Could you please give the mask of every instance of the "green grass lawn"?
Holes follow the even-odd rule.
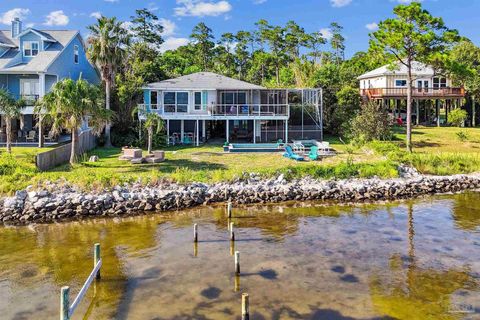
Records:
[[[203,182],[228,181],[240,177],[245,173],[253,172],[269,177],[282,173],[291,178],[309,175],[319,178],[328,178],[369,177],[373,176],[386,177],[393,177],[397,176],[396,167],[399,162],[410,163],[425,173],[440,174],[449,174],[465,172],[480,171],[480,161],[478,152],[480,145],[480,129],[438,128],[415,128],[413,137],[415,154],[409,155],[403,151],[405,134],[400,129],[396,130],[394,142],[388,143],[378,142],[358,148],[354,148],[344,145],[339,139],[331,137],[326,138],[337,151],[339,155],[318,161],[297,162],[284,158],[280,154],[262,153],[233,154],[224,152],[221,145],[208,145],[200,147],[166,147],[166,162],[159,164],[151,164],[133,165],[128,162],[118,160],[121,151],[117,148],[101,148],[94,150],[82,158],[80,162],[74,166],[64,165],[46,172],[37,172],[33,161],[35,153],[40,151],[36,148],[13,148],[14,158],[9,158],[1,149],[0,173],[3,177],[0,183],[0,192],[8,193],[31,184],[39,184],[49,181],[65,180],[85,188],[102,188],[119,184],[139,181],[146,184],[165,180],[183,183],[196,181]],[[88,155],[99,155],[100,161],[95,163],[88,163]],[[461,142],[456,133],[460,131],[466,132],[467,140]]]

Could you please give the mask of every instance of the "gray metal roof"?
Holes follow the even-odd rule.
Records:
[[[46,50],[38,53],[38,55],[32,58],[27,62],[21,62],[19,59],[21,53],[18,48],[19,40],[11,37],[11,30],[0,30],[0,42],[11,45],[15,45],[17,47],[11,49],[0,57],[0,72],[46,72],[48,67],[57,57],[62,51],[72,40],[79,32],[75,30],[34,30],[50,40],[55,40]],[[15,63],[17,59],[19,63]]]
[[[186,89],[211,90],[258,90],[265,89],[264,87],[246,82],[238,80],[210,72],[198,72],[176,78],[148,84],[145,88],[150,89],[166,90],[173,89],[181,89],[188,90]]]

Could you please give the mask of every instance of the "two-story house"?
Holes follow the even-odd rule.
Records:
[[[34,116],[34,106],[36,101],[47,93],[57,81],[66,78],[77,79],[81,77],[93,83],[99,83],[99,75],[97,70],[88,60],[86,56],[86,48],[79,31],[71,30],[40,30],[32,28],[22,29],[22,22],[18,19],[14,19],[10,30],[0,30],[0,88],[4,88],[15,97],[24,99],[28,105],[22,110],[22,118],[12,123],[15,140],[24,142],[28,136],[31,142],[40,140],[36,120]],[[4,142],[5,130],[4,120],[0,113],[1,120],[0,133],[0,140]],[[31,135],[37,131],[36,137]]]
[[[166,122],[167,134],[171,143],[192,143],[198,145],[202,142],[215,138],[219,141],[238,142],[270,142],[280,140],[287,141],[291,138],[299,138],[322,139],[321,102],[321,89],[304,89],[300,90],[284,89],[270,89],[257,85],[209,72],[200,72],[176,78],[149,84],[144,87],[144,101],[140,108],[147,112],[157,112]]]
[[[460,106],[461,102],[465,95],[464,89],[459,87],[454,87],[451,79],[443,75],[439,74],[431,67],[419,62],[414,62],[413,67],[413,93],[412,98],[414,107],[412,111],[413,121],[417,124],[421,123],[428,124],[434,123],[440,125],[441,121],[446,121],[448,117],[448,113],[451,108]],[[358,77],[360,84],[360,93],[363,98],[381,103],[392,112],[394,118],[402,117],[404,121],[406,117],[407,83],[407,69],[405,65],[398,63],[393,66],[387,65],[366,73]]]

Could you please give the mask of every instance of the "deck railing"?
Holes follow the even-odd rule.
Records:
[[[230,116],[234,117],[249,116],[255,117],[256,116],[289,116],[289,109],[287,104],[277,104],[273,105],[261,104],[216,104],[207,106],[207,114],[214,116]],[[205,114],[203,109],[193,111],[189,113],[189,107],[186,105],[168,105],[148,104],[150,105],[140,104],[139,109],[144,111],[148,110],[158,112],[159,114],[172,115],[183,115],[190,114],[192,115]]]
[[[415,97],[462,97],[466,94],[463,88],[446,87],[444,88],[413,88],[412,93],[414,98]],[[393,97],[407,97],[407,88],[379,88],[361,89],[361,95],[366,96],[370,98]]]

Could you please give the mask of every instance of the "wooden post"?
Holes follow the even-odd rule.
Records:
[[[69,313],[70,303],[69,294],[70,288],[67,286],[65,286],[61,288],[60,307],[60,320],[70,320]]]
[[[230,200],[227,204],[227,212],[228,218],[231,218],[232,216],[232,204]]]
[[[198,241],[198,228],[197,224],[194,224],[194,242],[197,243]]]
[[[194,242],[194,257],[197,257],[198,255],[198,242]]]
[[[230,224],[230,239],[231,241],[235,241],[235,237],[234,233],[233,228],[234,223],[232,221]]]
[[[94,246],[94,269],[96,265],[97,265],[101,258],[100,245],[101,244],[97,243]],[[100,268],[97,273],[96,278],[97,280],[101,278],[101,275]]]
[[[240,289],[240,277],[239,275],[235,275],[234,280],[234,292],[238,292]]]
[[[237,251],[235,253],[235,272],[237,275],[240,274],[240,253],[241,252]]]
[[[242,320],[249,320],[249,296],[247,293],[243,293],[242,296]]]
[[[435,100],[436,116],[436,123],[437,127],[440,127],[440,103],[439,99],[437,99]]]
[[[235,243],[234,241],[230,241],[230,255],[233,256],[235,252]]]

